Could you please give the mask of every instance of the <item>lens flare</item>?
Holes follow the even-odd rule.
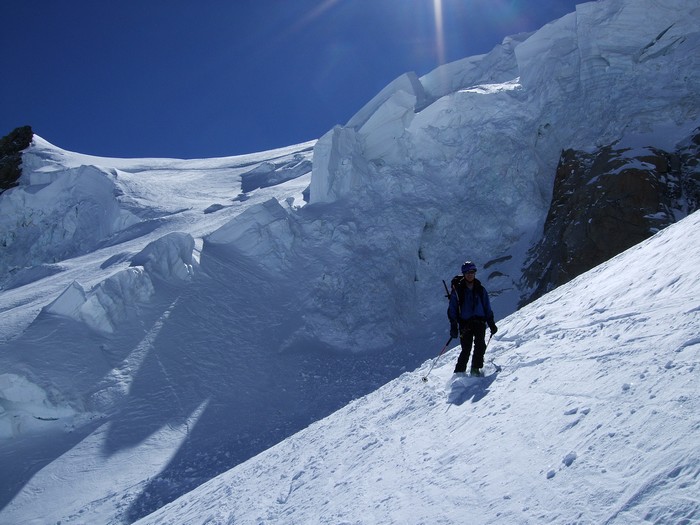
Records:
[[[305,26],[312,22],[319,17],[326,11],[335,5],[340,0],[324,0],[318,5],[314,8],[306,15],[302,18],[298,25],[301,27]]]
[[[435,23],[436,47],[439,64],[445,64],[445,47],[443,23],[443,19],[442,0],[433,0],[433,7]]]

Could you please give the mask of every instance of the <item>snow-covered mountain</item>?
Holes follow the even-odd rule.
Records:
[[[589,3],[532,34],[510,37],[490,53],[448,64],[420,78],[411,73],[396,79],[348,121],[314,142],[268,152],[218,159],[106,159],[64,151],[37,136],[23,155],[19,185],[0,194],[0,439],[0,523],[125,523],[141,518],[213,478],[433,357],[448,337],[442,284],[467,257],[477,261],[499,320],[515,311],[519,301],[540,283],[521,279],[524,265],[542,238],[563,150],[594,156],[607,148],[636,146],[674,152],[687,151],[700,121],[700,8],[691,0],[609,0]],[[529,340],[529,331],[553,310],[562,310],[562,324],[548,328],[583,353],[583,339],[564,335],[573,318],[563,315],[576,304],[588,304],[614,282],[609,279],[583,297],[550,295],[506,321],[492,345],[495,357]],[[601,323],[620,324],[620,337],[660,338],[641,331],[640,321],[623,334],[625,312],[616,315],[605,302]],[[441,389],[418,392],[411,387],[398,397],[410,407],[427,398],[431,407],[440,405]],[[697,330],[696,309],[683,294],[678,307],[689,330]],[[675,221],[693,210],[682,197],[663,211]],[[523,412],[546,409],[546,395],[530,402],[523,394],[514,404],[536,403]],[[510,427],[513,421],[492,407],[493,428]],[[528,359],[506,361],[499,383]],[[697,344],[689,337],[677,347],[692,355]],[[554,260],[546,251],[535,254],[542,268]],[[622,378],[601,372],[607,387]],[[498,444],[488,444],[483,454],[497,454]],[[521,393],[508,382],[502,395]],[[536,447],[546,446],[531,435],[525,439]],[[566,354],[533,371],[565,361]],[[435,377],[447,372],[449,355]],[[407,516],[400,505],[394,522]],[[634,159],[634,169],[652,171]]]
[[[275,524],[423,524],[446,523],[497,524],[643,523],[690,524],[700,520],[700,398],[697,378],[700,356],[700,218],[700,211],[515,313],[500,324],[501,337],[490,348],[491,363],[484,378],[451,379],[458,348],[447,353],[422,382],[431,362],[407,373],[193,491],[138,522],[143,525],[256,523]]]

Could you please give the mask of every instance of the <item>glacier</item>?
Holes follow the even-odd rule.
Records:
[[[490,53],[447,64],[421,77],[407,72],[385,88],[344,125],[338,125],[316,141],[277,150],[216,159],[108,159],[65,151],[37,136],[24,155],[20,185],[0,194],[0,371],[0,462],[4,476],[0,520],[43,519],[79,524],[87,511],[107,523],[131,523],[200,485],[434,357],[447,335],[442,285],[468,257],[477,262],[499,320],[514,313],[525,288],[520,276],[528,249],[540,238],[551,199],[554,174],[563,149],[593,150],[617,142],[675,148],[700,127],[700,7],[688,0],[606,0],[580,4],[575,11],[531,34],[508,37]],[[73,474],[83,460],[95,474],[80,482]],[[99,473],[119,473],[113,487],[102,486]],[[71,479],[68,497],[48,479]],[[534,314],[511,330],[523,334],[540,314]],[[58,502],[53,509],[36,503],[42,498]],[[509,346],[508,329],[494,342]],[[134,469],[127,460],[131,454],[143,461]]]

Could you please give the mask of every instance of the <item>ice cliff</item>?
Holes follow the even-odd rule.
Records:
[[[37,137],[24,153],[20,183],[0,194],[0,359],[2,367],[0,433],[14,438],[39,428],[47,417],[71,430],[81,426],[80,413],[110,418],[103,449],[115,456],[165,429],[186,428],[187,446],[175,447],[168,462],[136,481],[145,487],[130,517],[138,517],[249,457],[433,356],[448,335],[441,279],[452,277],[466,258],[476,261],[499,320],[514,311],[522,296],[542,284],[521,279],[528,254],[543,238],[558,171],[563,180],[570,158],[582,159],[577,170],[610,149],[625,159],[632,144],[636,151],[666,151],[680,159],[679,170],[693,180],[695,132],[700,123],[700,8],[695,0],[608,0],[578,5],[577,10],[531,34],[508,37],[490,53],[447,64],[421,77],[409,72],[391,83],[343,125],[336,126],[316,142],[246,156],[216,159],[106,159],[66,152]],[[561,192],[585,193],[598,204],[596,180],[617,175],[618,163],[604,173],[592,171]],[[698,199],[689,182],[685,200],[670,194],[659,201],[672,221],[681,219]],[[654,170],[638,159],[626,177],[671,178],[677,171]],[[559,214],[563,226],[549,244],[566,243],[568,222],[588,223],[588,216]],[[540,276],[565,252],[538,258]],[[26,482],[14,473],[17,492]]]

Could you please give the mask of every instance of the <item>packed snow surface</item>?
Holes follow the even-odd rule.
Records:
[[[549,206],[555,171],[562,149],[594,149],[609,145],[674,148],[700,127],[700,11],[695,0],[609,0],[588,3],[530,35],[511,36],[489,53],[443,66],[424,76],[401,75],[348,120],[316,141],[267,152],[213,159],[106,159],[65,151],[38,137],[24,154],[21,183],[0,196],[0,524],[170,522],[325,523],[590,522],[682,522],[697,520],[697,390],[693,380],[698,348],[697,215],[510,317],[523,291],[520,276],[528,248],[539,239]],[[475,260],[492,300],[500,330],[488,349],[493,362],[486,379],[447,384],[456,351],[445,354],[424,383],[420,381],[448,335],[441,279],[449,279],[467,258]]]
[[[190,523],[330,524],[541,523],[697,523],[700,519],[700,408],[698,378],[700,347],[700,212],[695,214],[503,320],[487,351],[486,377],[451,379],[458,348],[446,353],[424,381],[430,361],[200,487],[137,523],[144,525]]]

